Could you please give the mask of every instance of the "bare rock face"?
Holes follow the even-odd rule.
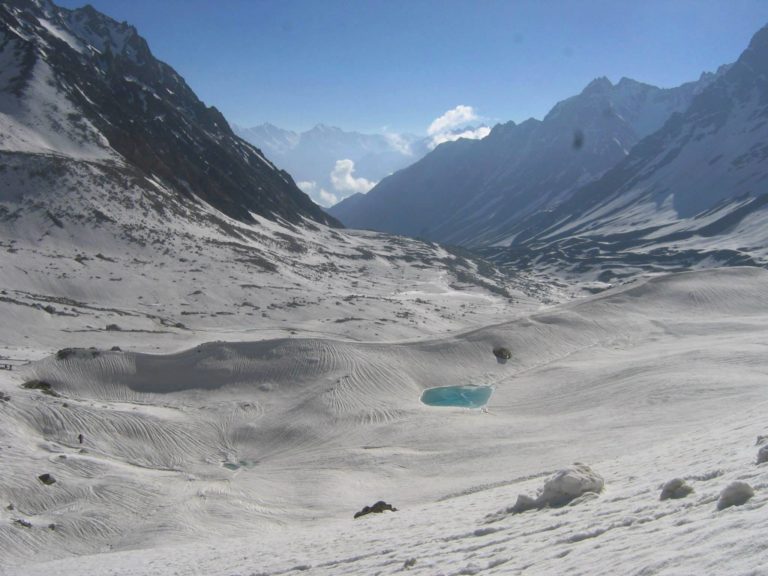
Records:
[[[674,478],[664,484],[660,497],[662,501],[669,499],[678,499],[683,498],[693,492],[693,488],[682,479],[678,478]]]
[[[754,495],[754,491],[750,485],[744,482],[736,481],[728,485],[721,493],[717,505],[717,509],[720,510],[733,506],[739,506],[744,504]]]

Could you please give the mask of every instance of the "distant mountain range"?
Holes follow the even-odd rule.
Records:
[[[366,192],[382,179],[399,170],[413,164],[434,148],[434,138],[407,134],[384,133],[378,134],[367,134],[345,131],[337,127],[320,124],[305,132],[297,132],[280,128],[269,123],[265,123],[251,128],[233,127],[237,134],[262,150],[281,168],[291,173],[305,192],[319,204],[328,207],[349,196]],[[456,138],[477,129],[462,127],[441,134],[441,138]]]
[[[307,131],[296,132],[279,128],[268,123],[246,128],[234,126],[235,132],[241,137],[261,149],[281,168],[291,173],[310,196],[321,205],[328,206],[349,195],[367,190],[384,177],[416,161],[429,151],[428,139],[406,134],[365,134],[357,132],[348,132],[336,127],[319,124]],[[337,170],[336,162],[349,159],[353,165],[343,165],[341,171]],[[336,183],[331,176],[336,169]]]
[[[328,210],[347,226],[385,231],[473,247],[496,261],[516,268],[553,269],[610,278],[643,270],[683,269],[699,265],[764,263],[768,247],[768,195],[768,29],[760,29],[738,61],[676,88],[662,89],[625,78],[614,84],[604,77],[593,81],[578,95],[557,104],[544,119],[498,125],[483,140],[450,142],[439,146],[415,164],[383,180],[367,194],[351,197]]]
[[[626,157],[630,149],[644,137],[661,127],[672,114],[686,109],[693,97],[715,78],[715,74],[703,74],[699,80],[671,89],[662,89],[625,78],[615,85],[605,78],[594,80],[580,94],[557,104],[542,121],[531,119],[519,124],[512,122],[495,126],[485,139],[475,141],[465,140],[443,144],[414,165],[384,180],[366,195],[345,201],[329,211],[350,227],[369,228],[445,242],[475,246],[497,242],[509,236],[533,214],[559,205],[585,184],[595,180]]]

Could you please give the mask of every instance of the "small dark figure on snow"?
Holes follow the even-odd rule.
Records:
[[[83,444],[84,438],[83,434],[81,433],[79,434],[78,435],[78,440],[80,444]]]

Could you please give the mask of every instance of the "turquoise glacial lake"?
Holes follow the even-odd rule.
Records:
[[[486,405],[492,394],[493,388],[489,386],[469,386],[456,386],[438,387],[427,389],[422,393],[421,402],[431,406],[442,406],[472,408],[480,408]]]

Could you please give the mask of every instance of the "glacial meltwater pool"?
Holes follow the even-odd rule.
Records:
[[[492,394],[493,390],[492,386],[478,386],[468,385],[466,386],[452,386],[431,388],[427,389],[422,393],[421,402],[431,406],[445,406],[471,408],[480,408],[486,405]]]

